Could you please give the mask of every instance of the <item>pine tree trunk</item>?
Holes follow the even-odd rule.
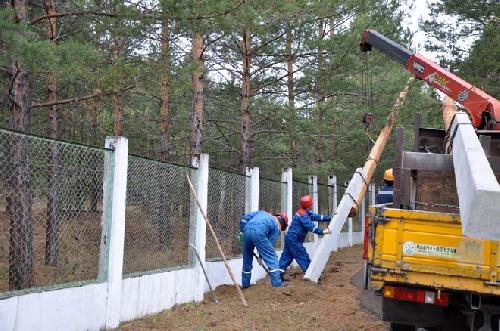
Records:
[[[165,17],[162,21],[161,40],[161,78],[160,97],[161,101],[160,106],[161,136],[161,143],[160,156],[162,161],[168,161],[169,157],[169,67],[170,63],[169,50],[170,43],[169,32],[169,20]],[[171,218],[167,207],[169,198],[172,198],[171,193],[171,185],[169,185],[169,174],[166,167],[162,170],[162,176],[160,176],[160,185],[158,213],[156,220],[158,223],[158,233],[160,249],[164,249],[168,247],[173,247],[172,238]]]
[[[169,157],[169,63],[169,46],[170,41],[169,34],[168,20],[166,18],[162,21],[161,40],[161,91],[160,96],[161,102],[160,106],[161,128],[161,143],[160,156],[162,161],[167,161]]]
[[[197,32],[194,35],[192,45],[192,58],[195,68],[192,73],[192,107],[191,130],[191,158],[200,154],[201,152],[202,126],[203,112],[203,91],[204,87],[203,78],[204,71],[203,56],[203,39],[201,33]]]
[[[32,199],[31,177],[28,159],[28,138],[20,135],[12,138],[9,142],[8,154],[9,174],[7,182],[11,193],[7,198],[7,209],[10,217],[9,276],[9,289],[14,290],[33,286],[33,248]],[[31,100],[30,96],[29,77],[28,72],[15,60],[11,65],[9,72],[11,79],[9,91],[10,128],[21,131],[27,131],[30,123]],[[12,4],[15,11],[15,18],[17,22],[27,22],[27,11],[26,2],[21,0],[13,0]]]
[[[91,199],[90,203],[90,207],[91,211],[97,211],[98,199],[98,193],[101,188],[98,184],[98,166],[96,162],[93,167],[92,180],[92,187],[90,199]],[[96,100],[92,98],[91,103],[91,110],[90,114],[91,116],[92,136],[94,141],[93,142],[94,146],[99,144],[98,137],[99,137],[98,132],[98,105]]]
[[[331,97],[325,99],[325,106],[333,111],[335,109],[337,96],[332,93]],[[328,72],[329,78],[331,79],[335,76],[335,72],[333,68],[334,58],[334,54],[335,53],[331,52],[329,60],[330,64],[327,71],[325,68],[325,72]],[[335,34],[335,19],[333,16],[329,18],[329,39],[333,39]],[[332,158],[335,156],[335,146],[334,139],[330,136],[328,139],[329,153],[329,157]],[[330,115],[328,122],[328,131],[330,134],[334,132],[335,126],[334,117]]]
[[[122,95],[122,92],[116,92],[113,97],[113,113],[114,125],[113,130],[115,136],[123,136],[123,128],[122,124],[123,120]],[[117,65],[122,55],[122,43],[121,36],[114,34],[112,41],[112,61],[113,65]],[[117,83],[118,91],[121,84],[122,77],[119,71],[116,80],[117,78]],[[115,24],[115,28],[119,28],[119,23]],[[116,8],[113,10],[116,11]]]
[[[288,101],[288,105],[290,108],[294,108],[294,77],[293,73],[294,57],[292,47],[292,30],[290,26],[287,26],[286,36],[287,42],[286,46],[287,60],[287,79]]]
[[[290,119],[295,118],[294,92],[294,77],[293,72],[294,58],[292,46],[292,31],[291,27],[287,24],[286,36],[287,44],[286,42],[287,65],[287,81],[288,99],[288,103],[289,111],[292,112]],[[289,143],[290,157],[291,161],[289,165],[291,167],[295,167],[296,146],[296,142],[293,136],[293,130],[292,125],[288,124],[289,130],[290,139]]]
[[[316,161],[318,164],[324,161],[323,155],[324,151],[323,136],[323,128],[322,130],[325,107],[325,97],[324,86],[323,86],[325,77],[324,76],[324,61],[322,41],[323,41],[325,33],[324,26],[324,18],[319,18],[318,23],[318,50],[317,61],[318,65],[316,79],[316,104],[318,113],[317,114],[317,127],[318,129],[317,134],[318,134],[316,142],[315,151]]]
[[[113,96],[114,106],[113,114],[114,122],[114,135],[117,136],[122,136],[123,132],[122,122],[123,122],[122,98],[122,97],[121,93],[117,93]]]
[[[243,68],[242,77],[242,90],[240,103],[241,123],[241,150],[242,152],[240,160],[240,169],[244,174],[247,167],[250,167],[252,155],[252,146],[253,136],[251,122],[250,102],[251,98],[250,74],[251,58],[252,57],[251,50],[251,34],[249,29],[245,29],[243,33],[242,49],[243,59],[242,64]]]
[[[333,39],[335,34],[335,19],[333,16],[329,18],[329,39]],[[333,51],[330,55],[329,60],[331,65],[328,68],[328,75],[331,77],[335,75],[335,73],[333,69],[334,58]],[[326,103],[328,103],[330,108],[333,109],[332,106],[334,104],[335,100],[335,96],[334,95],[326,98]]]
[[[48,180],[48,192],[47,209],[46,232],[45,255],[45,264],[51,266],[56,266],[58,261],[59,249],[59,228],[62,212],[62,167],[60,147],[58,143],[50,143],[47,150],[49,163]],[[48,136],[54,139],[58,139],[58,110],[56,105],[49,108],[49,119]],[[53,102],[57,100],[57,82],[54,72],[49,72],[47,80],[48,102]],[[52,18],[47,21],[46,31],[48,37],[53,43],[56,35],[56,19]],[[55,6],[53,0],[46,0],[44,4],[47,16],[56,13]]]

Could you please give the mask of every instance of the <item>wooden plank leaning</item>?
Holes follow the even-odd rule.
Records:
[[[213,237],[215,241],[221,256],[235,287],[236,287],[238,293],[242,302],[243,306],[247,307],[248,305],[239,285],[238,284],[234,275],[228,263],[225,255],[221,247],[218,239],[214,231],[210,221],[209,221],[205,211],[202,207],[195,190],[188,175],[187,177],[188,183],[190,187],[191,191],[200,211],[206,222]]]
[[[330,253],[336,245],[337,240],[341,230],[348,217],[356,215],[369,183],[374,173],[386,144],[390,136],[393,127],[397,120],[403,104],[415,78],[411,77],[408,81],[405,87],[401,92],[393,107],[393,110],[389,116],[386,124],[382,130],[370,153],[363,169],[358,168],[354,174],[339,205],[336,213],[330,223],[329,228],[332,233],[324,237],[315,251],[309,267],[305,274],[304,278],[317,282],[328,260]]]

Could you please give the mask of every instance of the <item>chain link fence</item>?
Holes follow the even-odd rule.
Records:
[[[260,178],[259,183],[259,195],[260,193],[259,202],[259,209],[267,211],[273,213],[280,211],[284,211],[286,192],[287,183],[282,182],[268,179]],[[279,250],[283,248],[283,234],[281,234],[276,241],[275,248]]]
[[[208,207],[207,215],[212,224],[223,250],[228,257],[237,257],[241,256],[241,244],[237,238],[239,231],[239,220],[245,214],[246,206],[246,196],[247,184],[249,177],[238,174],[211,168],[209,169],[208,192]],[[206,258],[212,260],[219,259],[220,255],[215,242],[211,234],[207,231],[206,250]]]
[[[46,139],[0,129],[0,292],[27,289],[34,287],[59,285],[78,281],[95,280],[98,276],[101,235],[102,204],[104,156],[112,151]]]
[[[189,265],[190,248],[189,242],[191,227],[191,204],[190,191],[186,176],[192,172],[190,168],[144,158],[137,156],[129,155],[127,190],[126,218],[123,275],[130,276],[135,274],[184,267]]]

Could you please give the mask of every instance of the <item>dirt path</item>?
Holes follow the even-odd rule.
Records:
[[[120,330],[176,330],[180,329],[195,330],[261,330],[265,329],[282,330],[286,329],[295,330],[385,330],[384,324],[375,316],[361,308],[359,299],[361,291],[350,283],[350,278],[362,267],[361,246],[344,249],[332,255],[318,285],[302,279],[302,273],[293,268],[289,287],[275,289],[271,288],[269,279],[264,280],[244,291],[249,307],[243,308],[233,287],[223,286],[217,288],[216,294],[221,304],[211,302],[209,294],[205,295],[205,302],[181,305],[165,312],[121,325]]]

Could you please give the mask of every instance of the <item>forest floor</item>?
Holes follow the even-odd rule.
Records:
[[[362,268],[361,245],[340,250],[332,254],[318,284],[303,280],[301,269],[293,269],[289,272],[291,279],[288,287],[275,289],[271,288],[269,278],[262,281],[243,291],[249,306],[244,308],[233,286],[221,286],[216,289],[216,295],[220,305],[213,302],[208,292],[203,302],[180,305],[158,314],[122,324],[119,330],[207,330],[211,329],[228,330],[258,330],[269,329],[278,330],[289,329],[296,330],[300,329],[339,330],[386,330],[384,323],[376,316],[363,309],[361,305],[362,290],[351,284],[351,278]]]

